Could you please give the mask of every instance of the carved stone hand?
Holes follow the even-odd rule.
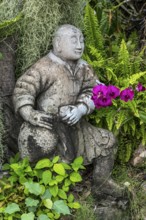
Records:
[[[61,117],[62,121],[67,123],[69,125],[73,125],[77,123],[80,119],[81,117],[87,113],[87,109],[85,105],[83,104],[78,104],[80,105],[72,106],[74,105],[62,106],[59,111],[59,116]]]
[[[19,110],[20,114],[23,118],[26,121],[35,126],[38,126],[46,128],[50,130],[52,129],[52,124],[53,120],[52,116],[43,112],[35,110],[30,106],[28,105],[29,106],[24,106]]]

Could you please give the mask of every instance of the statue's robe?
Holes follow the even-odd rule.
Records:
[[[50,157],[58,154],[66,161],[70,161],[81,154],[84,158],[85,163],[91,163],[93,159],[101,155],[106,156],[112,151],[115,144],[115,139],[112,133],[103,129],[94,127],[83,118],[76,124],[72,126],[69,126],[63,123],[58,120],[58,113],[59,107],[69,105],[77,105],[78,103],[82,103],[87,106],[87,114],[89,114],[93,111],[94,107],[92,109],[91,104],[92,88],[95,86],[97,77],[94,74],[92,69],[85,61],[81,60],[78,61],[74,73],[69,65],[51,52],[41,59],[23,74],[18,80],[15,87],[13,98],[16,113],[19,113],[19,109],[27,105],[31,105],[34,109],[48,113],[54,117],[54,129],[50,130],[32,125],[27,122],[24,122],[20,130],[18,146],[22,157],[28,156],[31,161],[35,161],[43,157]]]

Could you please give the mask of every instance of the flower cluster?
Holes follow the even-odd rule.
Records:
[[[99,109],[99,108],[104,107],[111,106],[112,104],[112,100],[118,97],[120,97],[120,99],[126,102],[130,101],[128,100],[133,100],[134,96],[134,90],[130,87],[125,89],[121,91],[120,90],[120,89],[115,86],[111,85],[107,86],[103,84],[99,84],[94,87],[93,86],[93,90],[92,99],[95,105],[95,107]],[[144,91],[146,90],[145,86],[144,88],[141,83],[138,83],[137,87],[136,85],[136,89],[139,93],[140,91]]]

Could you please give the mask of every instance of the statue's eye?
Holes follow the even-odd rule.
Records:
[[[72,43],[77,43],[77,38],[76,37],[72,37],[71,40]]]
[[[84,38],[82,37],[80,37],[80,43],[84,43]]]

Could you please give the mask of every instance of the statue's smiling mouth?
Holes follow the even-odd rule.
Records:
[[[75,50],[76,55],[77,54],[81,54],[82,52],[82,50]]]

